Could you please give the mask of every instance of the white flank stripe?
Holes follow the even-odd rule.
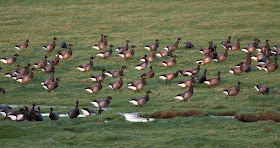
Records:
[[[142,67],[140,66],[136,66],[135,69],[140,70],[142,70]]]
[[[218,62],[218,59],[213,59],[213,61]]]
[[[84,90],[90,93],[92,93],[94,92],[90,89],[86,89]]]
[[[204,54],[203,51],[198,51],[202,54]]]
[[[60,57],[58,58],[63,59],[63,56],[61,55],[58,56]]]
[[[177,85],[181,87],[186,87],[186,84],[182,83]]]
[[[157,53],[156,56],[161,57],[162,57],[160,53]]]
[[[150,50],[151,50],[150,47],[144,47],[145,49]]]
[[[140,61],[145,62],[145,59],[143,58],[141,58]]]
[[[109,73],[105,72],[104,74],[110,77],[113,77],[113,75]]]
[[[163,65],[167,67],[168,65],[165,63],[160,63]]]
[[[5,59],[1,59],[0,61],[4,63],[5,64],[7,64],[7,61]]]
[[[165,76],[161,76],[158,78],[165,80],[166,80],[166,77]]]
[[[246,49],[242,49],[242,51],[248,53],[248,50]]]
[[[92,81],[96,81],[96,78],[88,78],[91,79]]]
[[[138,102],[134,100],[130,100],[129,102],[135,105],[138,105]]]
[[[137,90],[137,88],[133,86],[129,86],[128,88],[133,90]]]
[[[168,51],[168,48],[167,47],[163,48]]]
[[[14,47],[19,50],[21,49],[18,47]]]
[[[124,58],[124,54],[117,54],[121,57]]]
[[[204,81],[205,84],[211,85],[210,81]]]
[[[184,98],[181,96],[175,96],[174,98],[179,100],[183,100]]]
[[[223,91],[223,93],[225,93],[228,97],[228,92],[227,91]]]
[[[8,116],[11,120],[16,121],[17,117],[14,115],[8,115]]]
[[[104,54],[100,53],[98,54],[97,55],[97,56],[102,57],[104,57]]]
[[[191,76],[193,74],[190,72],[184,72],[185,75]]]
[[[85,116],[89,116],[89,112],[87,110],[81,109],[80,109],[83,113]]]
[[[89,102],[92,104],[96,107],[99,107],[99,104],[96,102]]]
[[[85,69],[80,67],[75,68],[81,71],[85,71]]]
[[[234,71],[232,70],[230,70],[229,73],[234,74]]]
[[[92,48],[99,50],[101,49],[97,46],[93,46]]]
[[[251,59],[255,60],[256,61],[257,61],[257,57],[251,57]]]
[[[259,88],[258,90],[257,86],[254,86],[254,87],[259,93]]]
[[[107,86],[112,89],[113,89],[112,85]]]
[[[47,90],[49,89],[44,85],[42,87],[46,89]]]

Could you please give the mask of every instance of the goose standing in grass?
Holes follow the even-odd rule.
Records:
[[[270,51],[271,50],[270,47],[269,41],[271,40],[267,39],[266,42],[266,44],[262,46],[258,47],[257,51],[258,49],[258,52],[263,52],[265,50],[269,50]]]
[[[53,112],[53,108],[51,106],[50,111],[49,118],[52,120],[58,120],[59,119],[59,115],[60,114]]]
[[[190,42],[185,42],[184,45],[185,48],[194,48],[194,45]]]
[[[138,106],[140,106],[140,109],[142,105],[146,104],[149,100],[150,98],[149,99],[149,94],[153,92],[149,91],[148,91],[147,90],[146,95],[145,97],[139,97],[131,99],[129,102],[133,104],[137,107]]]
[[[90,59],[90,63],[81,65],[76,68],[77,69],[81,71],[88,71],[92,70],[93,66],[93,61],[94,57],[91,57]]]
[[[137,46],[133,45],[131,47],[131,51],[127,51],[129,50],[121,52],[118,54],[118,55],[123,58],[128,59],[129,59],[133,57],[135,53],[134,48]]]
[[[256,38],[254,38],[254,42],[249,44],[248,46],[242,49],[243,52],[250,53],[254,52],[257,48],[258,47],[258,43],[260,43],[260,40]]]
[[[181,93],[174,97],[174,98],[182,101],[186,101],[190,102],[190,98],[194,95],[193,94],[194,83],[192,83],[190,87],[187,91],[185,91],[182,93]]]
[[[245,62],[241,62],[240,64],[241,66],[237,66],[233,68],[229,71],[231,74],[240,75],[243,71],[243,65],[242,67],[243,63]]]
[[[176,73],[167,73],[159,76],[159,78],[166,81],[166,85],[169,80],[170,83],[170,81],[175,79],[178,75],[179,71],[176,71]]]
[[[90,79],[93,81],[101,82],[100,81],[102,82],[105,78],[106,74],[105,76],[105,69],[102,69],[102,74],[100,74],[94,75],[89,78]]]
[[[221,73],[222,72],[218,71],[218,77],[216,78],[212,78],[205,81],[204,82],[205,84],[212,85],[217,85],[221,80],[221,76],[220,78]]]
[[[108,87],[114,90],[118,89],[119,91],[123,84],[123,76],[120,76],[120,80],[118,81],[116,81],[108,85]]]
[[[44,118],[41,114],[40,110],[40,106],[38,106],[38,113],[36,113],[35,120],[36,121],[44,121]]]
[[[47,64],[47,60],[48,56],[43,57],[45,58],[44,61],[40,61],[34,64],[33,66],[36,68],[40,69],[44,68]]]
[[[59,77],[58,79],[57,77],[55,82],[50,82],[43,85],[42,87],[46,89],[47,90],[49,90],[49,92],[52,90],[56,89],[58,86],[58,81],[60,81]]]
[[[225,53],[220,55],[215,58],[213,58],[213,61],[218,62],[222,62],[227,59],[228,54],[228,50],[229,49],[225,48]]]
[[[12,64],[16,62],[17,60],[17,56],[18,56],[20,55],[16,54],[12,57],[5,57],[0,59],[1,62],[5,64]]]
[[[177,61],[176,60],[176,55],[170,57],[174,58],[171,60],[166,60],[161,63],[163,65],[167,67],[171,67],[175,65]]]
[[[237,87],[233,88],[230,88],[223,91],[223,93],[227,94],[226,95],[226,100],[228,96],[235,96],[239,93],[240,89],[240,85],[243,83],[239,82],[238,83]]]
[[[145,58],[145,62],[143,62],[135,66],[135,69],[138,70],[142,70],[146,68],[148,64],[147,55],[145,55],[144,58]]]
[[[102,88],[102,85],[100,80],[97,85],[93,85],[85,88],[85,92],[86,91],[90,93],[95,93],[99,92]]]
[[[154,40],[157,42],[154,44],[148,45],[144,47],[145,49],[149,50],[156,51],[159,46],[159,40],[158,39]]]
[[[269,87],[268,87],[265,85],[257,85],[253,87],[259,92],[264,95],[265,94],[269,95]]]
[[[47,62],[48,65],[51,65],[52,62],[53,65],[57,65],[59,63],[60,59],[60,57],[59,56],[61,52],[58,52],[56,56],[56,58],[52,59]]]
[[[87,108],[83,108],[79,110],[83,111],[82,112],[86,117],[89,116],[94,116],[98,114],[94,111]]]
[[[199,83],[204,83],[206,80],[206,75],[207,69],[205,69],[204,74],[202,76],[198,76],[197,81]]]
[[[64,51],[60,52],[62,51],[58,52],[59,59],[60,58],[64,60],[69,59],[72,55],[72,46],[74,45],[70,44],[69,45],[69,50],[68,51]]]
[[[209,54],[201,59],[197,60],[196,64],[197,63],[200,63],[204,65],[208,64],[209,63],[213,60],[214,54],[213,56],[213,52],[209,52]],[[214,50],[215,48],[217,46],[214,46]]]
[[[194,76],[198,74],[200,71],[200,67],[202,62],[200,62],[200,64],[199,62],[197,68],[191,69],[189,69],[179,70],[179,73],[183,76],[190,76],[194,74]]]
[[[152,68],[152,66],[150,66],[150,71],[147,72],[142,74],[141,76],[145,76],[146,79],[153,78],[154,74],[154,72]]]
[[[189,87],[193,84],[191,83],[195,84],[196,82],[195,77],[194,79],[194,74],[192,74],[191,77],[191,79],[187,79],[182,81],[178,83],[178,86],[183,87]]]
[[[144,61],[148,60],[146,61],[149,62],[149,63],[153,61],[154,61],[154,60],[156,57],[156,51],[153,50],[152,52],[154,53],[151,55],[147,55],[147,57],[145,57],[145,56],[140,59],[140,61],[146,62]]]
[[[230,37],[229,35],[228,40],[225,40],[221,42],[221,45],[224,47],[222,48],[226,48],[228,45],[229,44],[231,43],[230,38],[231,40],[231,35]]]
[[[31,74],[30,75],[26,75],[21,78],[17,79],[17,81],[23,84],[26,83],[26,84],[31,81],[34,77],[34,72],[35,68],[32,68],[31,70]]]
[[[34,105],[33,103],[32,108],[29,112],[28,110],[27,120],[30,121],[34,121],[35,119],[36,113],[34,109],[35,107],[35,103]]]
[[[53,39],[53,43],[51,44],[49,44],[42,47],[47,51],[51,51],[52,52],[55,47],[55,42],[57,39],[55,36]]]
[[[101,36],[101,40],[95,45],[91,48],[93,48],[98,50],[102,50],[105,49],[108,43],[107,38],[109,36],[105,35],[103,37],[103,33]]]
[[[110,100],[112,100],[112,97],[110,96],[108,96],[107,99],[98,99],[94,100],[91,102],[89,102],[95,106],[95,107],[99,108],[99,113],[97,114],[101,114],[102,110],[102,108],[108,106],[110,104]]]
[[[0,106],[0,114],[4,116],[6,116],[6,111],[9,109],[13,109],[9,106]]]
[[[156,56],[161,57],[171,56],[172,52],[173,51],[161,50],[163,51],[159,51],[156,55]]]
[[[75,108],[67,112],[68,117],[71,119],[78,117],[78,116],[80,112],[79,111],[78,104],[79,106],[79,102],[80,101],[76,100],[76,104]]]
[[[102,57],[105,59],[110,56],[112,55],[112,48],[115,46],[111,45],[110,46],[110,50],[108,50],[98,53],[97,56]]]
[[[17,77],[12,77],[12,79],[16,80],[20,78],[21,78],[29,73],[29,68],[31,65],[32,64],[28,64],[27,67],[26,65],[24,69],[20,69],[16,72],[19,73],[15,76]]]
[[[271,53],[278,55],[280,55],[280,44],[278,44],[274,46],[273,49],[274,49]]]
[[[121,70],[114,70],[106,71],[105,74],[110,77],[117,77],[123,75],[124,69],[128,68],[126,66],[122,66]]]
[[[20,69],[20,65],[18,63],[17,68],[17,69],[6,73],[4,76],[5,77],[10,77],[8,78],[16,77],[17,76]]]
[[[43,85],[54,82],[54,76],[55,70],[53,70],[51,77],[46,79],[40,83],[42,84],[40,85]]]
[[[128,83],[128,88],[139,92],[139,90],[143,89],[146,84],[146,77],[145,76],[147,75],[142,75],[141,78],[141,80],[136,80],[132,82]]]
[[[15,48],[19,50],[22,49],[29,47],[28,46],[29,40],[27,39],[25,43],[22,43],[15,46]]]
[[[178,38],[175,44],[173,44],[169,45],[164,48],[165,50],[174,51],[177,49],[179,43],[182,38]]]
[[[0,93],[1,91],[4,95],[5,93],[6,92],[4,88],[0,88]]]
[[[27,120],[27,115],[28,117],[27,111],[28,113],[28,107],[25,106],[22,110],[21,108],[20,111],[15,113],[15,114],[7,116],[10,118],[14,121],[18,121],[19,122]]]
[[[240,46],[240,41],[242,40],[238,39],[237,42],[237,44],[230,44],[232,43],[228,44],[227,44],[226,48],[228,48],[230,50],[235,51],[239,50]]]
[[[269,75],[272,71],[273,73],[278,67],[277,59],[277,55],[275,55],[275,60],[274,58],[275,62],[274,64],[270,63],[265,65],[263,69],[264,70],[270,73],[268,73]]]
[[[65,49],[69,48],[67,46],[67,43],[63,41],[61,42],[60,43],[60,47]]]
[[[42,67],[42,71],[43,71],[47,73],[53,72],[55,68],[56,67],[52,64],[54,63],[50,63],[50,65],[46,65],[43,69]]]
[[[213,46],[213,42],[211,41],[208,42],[208,47],[207,47],[200,49],[199,53],[200,51],[200,53],[205,55],[210,53],[210,51],[212,51],[214,47]]]
[[[126,42],[126,46],[122,47],[120,47],[116,48],[116,52],[117,51],[120,53],[128,50],[128,43],[131,41],[127,40]]]

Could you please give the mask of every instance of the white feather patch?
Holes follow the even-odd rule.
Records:
[[[247,49],[242,49],[243,52],[249,53]]]
[[[141,58],[140,61],[145,62],[145,58]]]
[[[95,81],[96,81],[96,78],[89,78],[90,80]]]
[[[85,69],[80,67],[75,68],[81,71],[85,71]]]
[[[90,93],[92,93],[94,92],[90,89],[86,89],[84,90]]]
[[[157,53],[156,56],[161,57],[163,56],[159,53]]]
[[[140,70],[142,70],[142,67],[140,66],[136,66],[135,69]]]
[[[121,57],[124,58],[124,54],[117,54]]]
[[[250,58],[254,60],[257,61],[257,57],[253,56],[255,57],[252,57]]]
[[[145,49],[150,50],[151,50],[150,47],[144,47]]]
[[[181,96],[175,96],[174,98],[179,100],[183,100],[184,98]]]
[[[184,76],[185,75],[191,76],[193,74],[190,72],[184,72]]]
[[[129,102],[135,105],[138,105],[138,102],[135,100],[130,100]]]
[[[167,67],[168,65],[165,63],[160,63],[163,65]]]
[[[93,46],[92,48],[99,50],[101,49],[97,46]]]
[[[99,104],[98,103],[93,101],[94,102],[89,102],[92,104],[96,107],[99,107]]]
[[[128,88],[133,90],[137,90],[137,88],[133,86],[128,86]]]
[[[81,109],[80,109],[83,113],[85,116],[89,116],[89,112],[87,110]]]
[[[204,81],[205,84],[211,85],[211,82],[209,81]]]
[[[105,72],[104,74],[110,77],[113,77],[113,75],[109,73]]]
[[[230,70],[229,73],[234,74],[234,71],[232,70]]]
[[[0,61],[4,63],[5,64],[7,64],[7,60],[3,59],[0,60]]]
[[[181,87],[186,87],[186,84],[182,83],[177,85]]]
[[[227,91],[223,91],[223,93],[225,93],[228,97],[228,92]]]
[[[254,86],[254,87],[259,93],[259,88],[258,90],[257,86]]]
[[[18,47],[14,47],[19,50],[21,49]]]
[[[167,47],[163,48],[168,51],[168,48]]]
[[[166,77],[165,76],[161,76],[158,78],[165,80],[166,80]]]

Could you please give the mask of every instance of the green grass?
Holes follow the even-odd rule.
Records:
[[[239,76],[232,75],[228,71],[241,61],[245,61],[246,55],[243,51],[230,52],[227,60],[222,63],[211,63],[201,68],[201,73],[207,68],[207,78],[216,77],[219,69],[222,73],[222,80],[219,85],[209,88],[204,84],[195,84],[194,93],[190,103],[177,101],[173,97],[187,89],[177,87],[177,83],[188,78],[180,76],[168,84],[157,77],[165,73],[174,72],[179,69],[196,68],[195,61],[203,57],[198,50],[207,46],[207,42],[211,40],[217,47],[218,55],[225,52],[219,44],[231,34],[233,44],[239,37],[241,41],[241,47],[245,47],[255,37],[259,37],[263,46],[266,39],[270,39],[271,47],[279,43],[280,1],[208,1],[166,1],[138,1],[134,0],[126,1],[64,1],[8,1],[0,0],[0,36],[0,57],[11,56],[16,53],[20,55],[17,62],[11,65],[0,64],[3,68],[0,72],[0,87],[6,88],[6,95],[0,94],[0,104],[11,104],[30,105],[34,103],[39,105],[62,106],[74,107],[76,98],[80,100],[80,107],[94,108],[89,102],[95,99],[104,99],[110,94],[113,99],[109,105],[112,109],[103,112],[102,116],[74,119],[62,118],[57,122],[52,122],[47,119],[41,123],[33,123],[27,122],[17,123],[0,119],[0,144],[8,147],[21,146],[36,146],[45,147],[54,146],[67,147],[76,146],[87,147],[92,146],[139,147],[174,147],[224,147],[228,146],[235,147],[245,146],[250,147],[279,147],[279,124],[271,121],[265,121],[253,123],[243,123],[233,119],[198,117],[166,119],[147,123],[129,123],[118,112],[139,112],[146,116],[158,111],[164,111],[170,109],[181,112],[193,109],[202,111],[207,114],[223,115],[230,114],[244,114],[261,113],[267,111],[280,110],[279,99],[280,94],[279,79],[279,69],[269,75],[265,72],[253,68],[250,73]],[[58,88],[52,92],[48,92],[40,86],[41,81],[50,76],[39,70],[35,70],[35,76],[32,82],[27,85],[22,86],[8,78],[4,78],[5,73],[15,69],[17,64],[25,65],[43,60],[45,55],[54,58],[56,52],[63,49],[56,47],[53,53],[44,51],[42,46],[52,42],[54,36],[58,38],[57,45],[62,41],[73,44],[73,56],[65,61],[61,61],[56,68],[55,77],[61,78]],[[158,38],[160,46],[158,50],[162,50],[167,45],[175,43],[177,37],[182,37],[179,47],[174,53],[177,57],[177,64],[173,67],[167,68],[159,64],[170,57],[157,58],[151,63],[155,72],[155,78],[147,80],[146,88],[138,93],[128,89],[126,83],[139,79],[142,73],[148,71],[148,68],[143,71],[134,70],[134,66],[140,63],[139,59],[145,54],[152,54],[142,47],[155,42]],[[88,63],[91,56],[95,56],[100,51],[90,48],[99,41],[101,33],[108,35],[108,42],[116,47],[125,45],[125,40],[131,40],[130,45],[137,45],[136,53],[132,60],[125,60],[119,57],[115,51],[111,57],[106,59],[98,58],[94,59],[94,67],[92,72],[81,72],[75,69],[80,64]],[[88,79],[91,75],[100,73],[103,68],[107,70],[120,69],[123,64],[129,68],[125,70],[124,85],[120,91],[113,91],[105,86],[118,79],[107,77],[103,83],[103,89],[96,94],[88,94],[83,88],[96,84]],[[137,97],[144,96],[147,90],[153,91],[150,101],[141,108],[135,108],[128,100]],[[234,97],[230,97],[226,100],[221,90],[236,86],[238,80],[242,82],[240,93]],[[270,86],[271,95],[262,95],[256,92],[253,86],[263,84]],[[28,37],[30,41],[29,48],[19,51],[13,47],[17,44],[24,42]],[[191,41],[196,47],[192,49],[183,49],[183,43],[187,41]],[[71,108],[54,108],[55,112],[64,113]],[[98,123],[100,119],[114,118],[107,123]],[[49,112],[49,108],[42,108],[42,112]],[[257,64],[253,60],[253,67]]]

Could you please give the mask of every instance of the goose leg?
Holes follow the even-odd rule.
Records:
[[[99,113],[98,114],[100,115],[102,111],[101,107],[100,109],[99,107]]]

